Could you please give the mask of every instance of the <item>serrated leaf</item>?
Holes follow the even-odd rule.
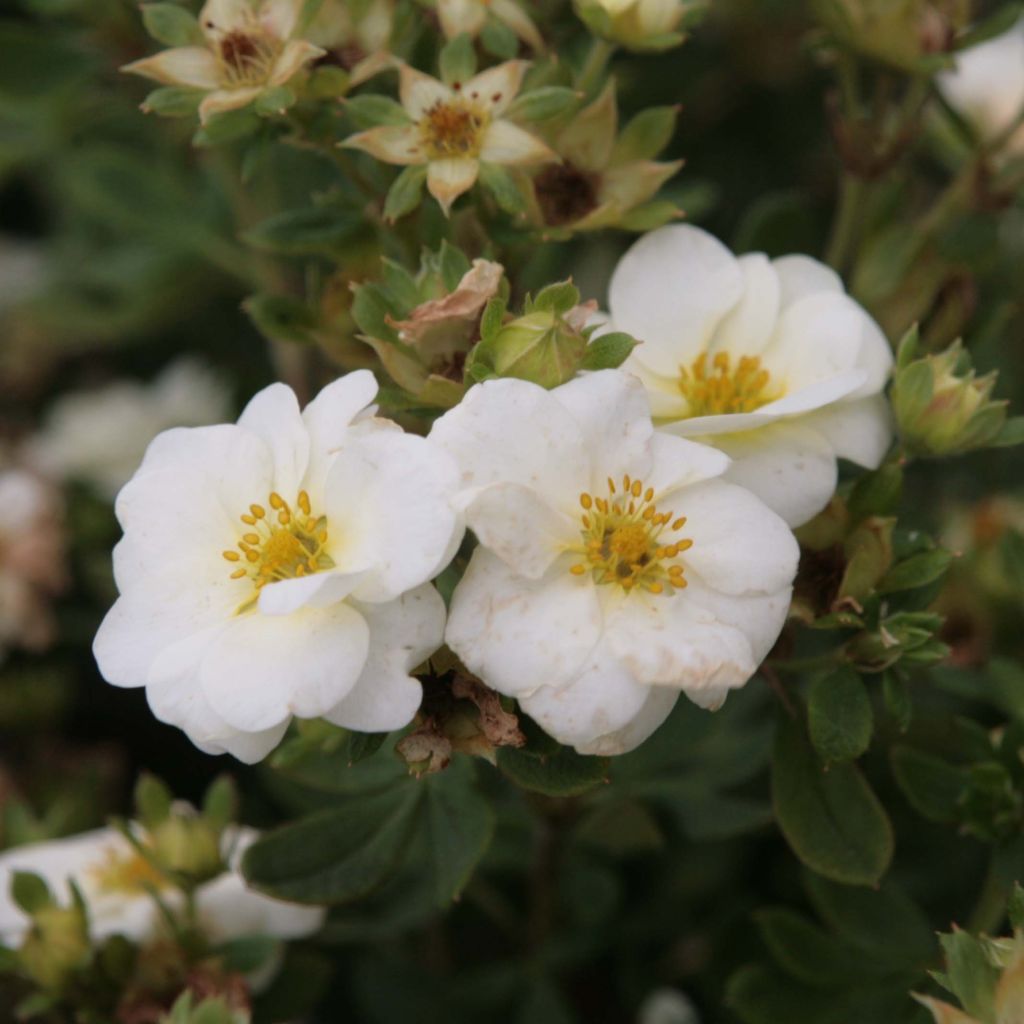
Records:
[[[893,853],[893,833],[888,817],[874,792],[854,766],[846,763],[835,764],[826,770],[817,757],[801,722],[786,715],[778,728],[772,762],[772,794],[777,822],[794,853],[809,867],[828,878],[851,885],[875,886],[888,869]]]
[[[354,901],[375,889],[394,873],[401,861],[414,828],[422,790],[413,781],[372,796],[362,796],[335,809],[324,811],[267,833],[246,850],[242,863],[243,874],[254,887],[276,898],[311,904],[340,904]]]
[[[842,667],[832,673],[815,679],[808,691],[808,721],[810,738],[819,755],[827,762],[841,762],[854,760],[866,751],[870,743],[873,730],[873,714],[871,701],[865,686],[859,675],[850,667]]]

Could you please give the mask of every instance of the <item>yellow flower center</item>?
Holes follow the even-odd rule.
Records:
[[[419,124],[421,134],[430,159],[443,159],[457,157],[472,157],[477,155],[481,147],[483,133],[490,116],[482,109],[461,98],[456,98],[448,101],[439,100],[425,112]]]
[[[224,560],[237,565],[230,574],[232,579],[250,578],[257,591],[268,583],[310,575],[333,567],[334,563],[325,550],[328,536],[326,517],[313,515],[308,492],[299,491],[296,510],[277,492],[270,493],[268,502],[270,510],[259,504],[251,504],[248,512],[239,517],[248,529],[237,544],[238,550],[223,551]]]
[[[237,88],[261,85],[267,81],[283,47],[280,41],[255,26],[248,30],[236,29],[226,32],[215,41],[214,49],[224,86],[228,88]]]
[[[689,370],[682,369],[678,385],[689,406],[689,416],[696,416],[751,412],[781,397],[781,390],[771,388],[770,373],[762,367],[760,357],[742,356],[734,368],[729,353],[719,352],[713,356],[709,369],[707,353],[699,355]]]
[[[152,889],[161,889],[167,886],[168,882],[164,875],[140,853],[134,850],[123,852],[111,847],[106,852],[104,863],[93,866],[89,871],[95,882],[97,888],[100,892],[125,895],[136,895],[143,894]]]
[[[653,489],[625,475],[620,490],[609,477],[607,497],[582,493],[579,500],[583,511],[580,547],[571,549],[583,554],[583,561],[571,566],[571,573],[580,576],[590,573],[597,584],[619,584],[627,593],[638,587],[654,594],[685,588],[687,584],[683,565],[676,560],[679,555],[693,546],[693,540],[679,538],[666,543],[661,536],[666,532],[677,533],[686,523],[686,517],[673,518],[672,512],[659,512],[655,503]]]

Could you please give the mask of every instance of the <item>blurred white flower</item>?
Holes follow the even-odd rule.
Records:
[[[245,107],[269,90],[285,85],[311,61],[323,55],[325,51],[306,40],[292,37],[299,22],[305,0],[207,0],[199,14],[199,24],[204,45],[175,47],[127,65],[122,69],[168,85],[198,89],[206,93],[199,107],[199,118],[205,122],[210,116]]]
[[[178,426],[201,426],[226,419],[231,413],[230,393],[222,380],[202,364],[190,359],[182,359],[168,366],[150,385],[124,379],[98,389],[67,393],[51,405],[42,430],[23,447],[26,459],[40,471],[59,479],[75,479],[92,485],[101,495],[112,499],[137,468],[150,441],[161,431]]]
[[[161,935],[166,925],[149,890],[155,889],[165,905],[175,912],[183,910],[184,899],[117,829],[103,828],[70,837],[17,847],[0,854],[0,942],[9,947],[17,947],[24,938],[31,922],[9,895],[14,872],[28,871],[43,877],[58,901],[65,904],[72,898],[68,882],[76,882],[88,906],[91,936],[97,942],[117,933],[141,944]],[[238,870],[241,854],[258,836],[253,829],[236,828],[225,831],[223,852],[230,870],[198,887],[195,894],[198,923],[209,941],[216,944],[253,935],[295,940],[319,930],[325,915],[323,908],[300,906],[267,897],[249,888]]]
[[[991,142],[1010,132],[1005,144],[1006,152],[1024,155],[1024,37],[1024,18],[1006,33],[956,54],[954,70],[939,73],[936,80],[938,87],[952,107],[974,127],[983,142]]]
[[[736,257],[710,234],[689,225],[671,225],[644,236],[624,255],[613,274],[609,297],[611,329],[625,331],[641,341],[625,365],[644,382],[659,429],[723,449],[734,460],[724,476],[754,492],[793,527],[808,521],[824,507],[836,488],[838,456],[872,469],[882,461],[892,441],[891,413],[883,392],[893,361],[889,343],[871,317],[845,293],[839,276],[810,257],[796,255],[770,260],[759,252]]]
[[[62,590],[66,582],[64,549],[63,509],[60,497],[51,484],[22,469],[0,469],[0,662],[12,646],[41,651],[53,641],[55,628],[49,605],[51,597]]]
[[[678,990],[666,986],[652,991],[642,1003],[638,1013],[637,1024],[700,1024],[700,1019],[692,1002]]]
[[[324,0],[305,34],[309,41],[335,54],[349,74],[349,87],[360,84],[397,62],[388,49],[394,24],[394,0]]]
[[[638,746],[667,716],[681,692],[703,707],[718,708],[730,689],[744,685],[775,642],[786,616],[799,548],[784,522],[749,492],[719,479],[730,461],[720,451],[654,431],[641,382],[622,371],[602,371],[572,381],[551,391],[521,380],[497,379],[474,387],[461,404],[437,421],[428,440],[454,456],[462,473],[459,503],[480,542],[452,599],[446,639],[468,668],[494,689],[511,697],[552,736],[584,753],[619,754]]]
[[[114,550],[114,575],[121,595],[97,633],[93,650],[105,679],[118,686],[143,687],[158,719],[179,726],[206,753],[228,752],[249,763],[261,759],[278,743],[292,717],[323,717],[340,726],[374,733],[406,726],[420,705],[421,687],[408,673],[441,644],[445,605],[429,581],[449,562],[463,530],[450,501],[456,470],[446,454],[373,414],[377,384],[370,371],[357,371],[332,383],[301,413],[293,391],[276,383],[253,397],[236,424],[167,431],[152,442],[138,471],[117,497],[116,511],[125,535]]]

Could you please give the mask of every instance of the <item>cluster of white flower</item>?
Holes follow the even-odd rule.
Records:
[[[885,338],[832,272],[807,257],[735,256],[696,228],[672,226],[643,237],[622,259],[610,287],[610,321],[642,342],[624,368],[586,373],[552,391],[519,379],[495,379],[476,386],[421,439],[375,414],[376,380],[361,370],[332,383],[301,413],[293,392],[278,383],[255,396],[236,424],[167,431],[155,440],[115,506],[125,534],[113,556],[120,597],[99,630],[94,649],[104,677],[118,686],[143,686],[156,716],[183,729],[201,749],[257,761],[278,743],[292,717],[321,717],[349,729],[378,732],[407,726],[419,709],[422,687],[410,673],[444,642],[488,686],[511,697],[552,736],[584,753],[617,754],[634,748],[662,724],[680,694],[713,709],[755,673],[785,622],[799,551],[791,530],[824,507],[835,488],[837,456],[877,467],[892,441],[884,388],[893,361]],[[447,609],[431,582],[451,563],[468,526],[478,542]]]

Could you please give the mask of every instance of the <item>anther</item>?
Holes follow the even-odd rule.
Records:
[[[589,494],[585,493],[580,495],[580,503],[583,508],[587,510],[591,509],[593,505],[593,499]]]
[[[231,550],[227,550],[222,553],[225,559],[232,562],[236,562],[240,561],[240,557],[239,553]]]
[[[308,493],[304,490],[299,492],[297,501],[300,508],[305,515],[310,515],[311,511],[310,499]]]

